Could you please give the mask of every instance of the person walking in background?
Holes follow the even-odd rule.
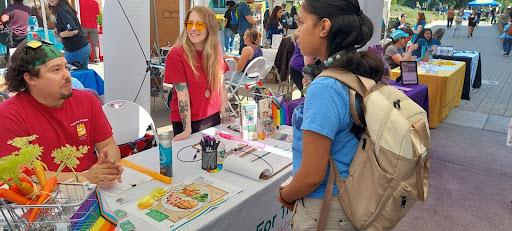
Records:
[[[234,1],[227,1],[226,3],[227,9],[223,17],[227,20],[226,21],[224,32],[224,51],[229,53],[233,53],[234,39],[235,35],[237,31],[237,30],[236,26],[232,25],[232,12],[236,4]]]
[[[52,13],[56,16],[56,30],[58,37],[62,40],[64,47],[64,56],[68,63],[76,66],[80,69],[88,69],[89,56],[91,51],[91,47],[87,39],[84,34],[82,27],[81,27],[77,16],[77,12],[73,9],[67,0],[48,0]]]
[[[468,18],[468,33],[467,37],[473,37],[473,33],[475,28],[477,25],[477,15],[476,11],[473,10],[471,15]]]
[[[414,27],[413,30],[414,34],[412,40],[413,43],[417,41],[416,40],[420,34],[425,28],[426,24],[425,14],[422,12],[418,12],[417,23]]]
[[[463,20],[464,9],[461,8],[457,13],[455,17],[455,23],[456,25],[454,29],[453,34],[454,37],[458,36],[458,34],[461,28]]]
[[[494,24],[496,23],[496,19],[497,11],[495,6],[494,8],[492,8],[490,12],[491,22],[489,23]]]
[[[284,32],[284,26],[283,26],[281,18],[284,17],[284,12],[280,6],[275,6],[269,19],[266,25],[265,24],[266,36],[271,45],[272,41],[272,38],[274,34],[283,34]]]
[[[23,0],[12,0],[11,2],[12,4],[4,10],[1,16],[1,21],[0,28],[8,27],[9,33],[3,34],[0,37],[0,43],[4,44],[7,48],[14,48],[16,47],[27,38],[28,30],[28,19],[30,15],[30,8],[23,4]]]
[[[280,18],[281,24],[283,26],[284,30],[284,34],[287,34],[288,30],[290,27],[291,22],[289,21],[290,17],[290,14],[286,11],[286,7],[287,7],[285,2],[284,1],[282,5],[281,6],[282,11],[283,9],[283,14]]]
[[[504,33],[499,37],[503,39],[503,51],[504,51],[503,55],[505,56],[509,56],[512,48],[512,18],[510,18],[508,23],[504,28]]]
[[[244,35],[246,30],[252,27],[256,26],[256,25],[260,19],[253,16],[254,13],[251,10],[248,4],[252,4],[256,1],[254,0],[243,0],[239,2],[237,10],[238,20],[238,32],[240,35]],[[245,46],[243,39],[240,39],[239,55],[242,51]]]
[[[451,28],[454,20],[455,13],[453,9],[454,8],[450,8],[447,13],[447,28]]]
[[[99,48],[98,25],[97,20],[100,13],[99,6],[97,0],[79,0],[80,8],[80,16],[82,28],[84,32],[84,36],[88,38],[92,45],[92,49],[94,56],[94,63],[100,63],[99,54]]]

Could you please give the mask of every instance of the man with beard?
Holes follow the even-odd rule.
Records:
[[[18,93],[0,104],[0,158],[12,153],[18,149],[6,142],[17,137],[37,135],[38,137],[34,142],[44,148],[40,159],[48,166],[49,175],[56,171],[60,166],[53,162],[52,151],[68,144],[75,147],[88,146],[88,152],[78,159],[79,163],[75,170],[79,176],[79,180],[97,184],[102,187],[108,187],[121,180],[122,168],[119,162],[120,156],[118,147],[113,137],[112,129],[101,107],[99,100],[88,91],[76,90],[72,88],[70,72],[65,68],[67,63],[61,52],[51,45],[40,41],[22,42],[12,56],[5,77],[5,81],[9,91]],[[71,169],[64,168],[63,173],[59,175],[60,181],[72,178]]]

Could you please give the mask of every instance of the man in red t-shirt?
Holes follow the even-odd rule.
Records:
[[[100,62],[99,57],[99,49],[98,26],[97,19],[100,13],[98,2],[95,0],[80,0],[79,4],[80,8],[80,19],[82,27],[86,37],[88,37],[92,44],[94,56],[95,57],[94,62],[99,63]]]
[[[14,146],[8,145],[7,141],[19,137],[35,135],[39,137],[33,142],[43,147],[42,160],[48,167],[49,172],[55,172],[58,168],[51,155],[52,151],[68,144],[72,146],[89,146],[89,151],[83,156],[79,158],[79,164],[75,170],[82,179],[103,187],[110,186],[120,179],[123,170],[119,162],[120,156],[119,149],[113,137],[112,130],[97,98],[87,91],[72,90],[70,73],[66,68],[67,62],[60,52],[51,45],[35,41],[21,43],[11,59],[5,78],[9,91],[19,93],[0,104],[0,154],[0,158],[18,150]],[[70,178],[74,175],[68,173],[61,173],[62,179]],[[98,150],[99,156],[95,154],[94,149]],[[72,170],[64,168],[64,172],[68,172]]]

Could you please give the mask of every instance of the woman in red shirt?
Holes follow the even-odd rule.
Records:
[[[182,140],[188,138],[191,134],[205,129],[220,124],[221,120],[220,115],[222,110],[223,118],[229,118],[229,107],[227,107],[227,101],[223,81],[223,74],[228,68],[222,57],[221,47],[219,42],[218,33],[219,28],[212,10],[203,6],[197,6],[190,9],[187,13],[185,23],[185,29],[181,34],[176,43],[170,51],[166,59],[165,82],[174,84],[170,118],[175,136],[175,140]]]

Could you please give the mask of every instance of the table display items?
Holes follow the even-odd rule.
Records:
[[[18,150],[0,159],[0,206],[4,219],[12,230],[41,230],[54,229],[58,227],[70,227],[74,229],[88,229],[97,221],[99,216],[98,201],[99,197],[96,193],[96,186],[91,184],[69,183],[58,183],[58,178],[64,167],[69,169],[74,173],[76,182],[80,181],[74,170],[79,164],[78,159],[88,152],[89,146],[82,146],[78,147],[67,145],[54,150],[51,154],[55,163],[59,165],[58,169],[54,175],[49,177],[46,176],[46,168],[41,159],[43,148],[33,142],[38,138],[37,134],[26,137],[19,137],[9,141],[8,144],[15,146]],[[84,219],[88,221],[83,223]]]
[[[241,135],[242,139],[249,140],[257,140],[258,138],[257,130],[258,118],[258,109],[257,105],[255,101],[243,101],[240,106],[240,111],[241,131]]]
[[[207,171],[216,170],[217,168],[217,149],[220,143],[213,137],[206,135],[205,134],[200,142],[202,156],[201,165],[202,169]]]
[[[159,134],[159,142],[160,164],[160,173],[165,176],[172,177],[173,174],[172,169],[172,142],[173,136],[172,138],[171,132],[164,132],[166,133]]]
[[[176,230],[190,222],[196,218],[218,207],[235,195],[241,192],[241,189],[219,180],[205,176],[197,176],[167,188],[158,188],[136,203],[128,206],[125,210],[130,214],[137,216],[150,224],[163,230]]]

